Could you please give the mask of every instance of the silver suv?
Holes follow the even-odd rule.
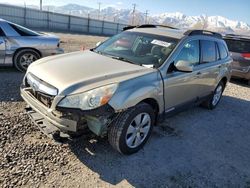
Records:
[[[89,129],[99,136],[107,136],[110,143],[115,149],[124,154],[134,153],[141,149],[147,141],[152,131],[153,126],[162,119],[194,104],[201,104],[209,109],[214,109],[219,102],[227,82],[230,78],[232,60],[229,55],[227,47],[220,34],[201,30],[184,31],[155,25],[143,25],[138,27],[132,28],[112,37],[93,49],[44,58],[37,61],[29,66],[21,87],[21,95],[30,107],[27,110],[32,119],[46,134],[54,137],[71,136]]]

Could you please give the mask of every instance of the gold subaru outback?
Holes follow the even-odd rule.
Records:
[[[209,109],[213,109],[218,105],[225,87],[231,76],[231,65],[232,60],[228,52],[227,46],[220,34],[202,30],[191,30],[185,31],[163,26],[151,25],[141,25],[141,26],[125,28],[123,32],[108,39],[90,50],[75,52],[41,59],[30,65],[24,78],[21,88],[21,95],[28,105],[28,113],[33,121],[48,135],[56,138],[60,136],[71,136],[82,132],[88,129],[100,136],[107,136],[110,143],[116,150],[124,154],[131,154],[136,152],[144,146],[150,136],[153,128],[160,120],[194,104],[205,106]]]

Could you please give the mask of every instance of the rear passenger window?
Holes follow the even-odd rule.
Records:
[[[9,23],[9,24],[19,35],[24,36],[38,36],[38,33],[37,33],[33,31],[23,27],[16,24]]]
[[[0,37],[5,36],[6,36],[4,32],[1,28],[0,26]]]
[[[185,44],[175,61],[176,62],[178,62],[180,60],[188,61],[190,64],[191,65],[195,65],[199,64],[199,40],[193,40],[195,41],[191,41]]]
[[[214,41],[202,40],[201,41],[201,47],[202,55],[202,59],[201,63],[207,63],[216,61],[216,48],[215,43]]]
[[[225,59],[228,55],[227,49],[226,49],[225,45],[221,43],[217,43],[219,48],[220,54],[221,59]]]

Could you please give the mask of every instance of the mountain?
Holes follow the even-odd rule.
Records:
[[[180,28],[202,28],[221,32],[230,33],[234,32],[238,33],[242,32],[243,33],[250,33],[250,26],[246,23],[239,21],[234,21],[221,16],[208,16],[204,15],[196,16],[188,16],[179,12],[175,12],[177,13],[165,13],[157,15],[156,15],[152,17],[155,22],[161,24],[165,24],[173,26]]]
[[[89,14],[90,18],[105,20],[122,23],[129,24],[141,24],[145,23],[160,24],[164,24],[172,26],[179,28],[186,28],[207,29],[220,32],[227,33],[232,33],[245,34],[250,35],[250,25],[244,22],[240,21],[231,20],[221,16],[208,16],[204,15],[194,16],[189,16],[179,12],[169,13],[168,12],[155,15],[145,18],[145,14],[141,12],[136,10],[134,14],[131,9],[120,9],[110,6],[103,8],[100,12],[96,9],[72,3],[73,4],[69,4],[62,6],[44,6],[42,10],[47,10],[60,13],[86,17],[87,17]]]

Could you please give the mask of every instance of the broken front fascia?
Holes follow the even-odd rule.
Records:
[[[116,114],[114,110],[110,105],[106,104],[96,109],[83,111],[84,110],[68,108],[57,107],[57,110],[63,114],[62,116],[67,118],[68,119],[77,119],[77,132],[83,125],[84,127],[84,119],[87,123],[87,125],[90,130],[96,134],[96,135],[101,136],[105,135],[107,131],[108,126],[112,121],[114,117],[115,119]]]
[[[92,110],[84,110],[69,108],[60,107],[56,107],[56,111],[52,111],[47,107],[35,98],[31,93],[31,89],[29,88],[21,87],[21,95],[27,103],[31,109],[39,115],[39,119],[35,118],[31,116],[32,120],[36,122],[37,126],[40,123],[47,125],[49,121],[50,126],[54,126],[60,131],[65,133],[69,132],[74,133],[78,133],[83,127],[84,129],[87,125],[91,131],[98,135],[103,135],[106,133],[108,126],[116,115],[117,113],[108,103],[102,106]]]

